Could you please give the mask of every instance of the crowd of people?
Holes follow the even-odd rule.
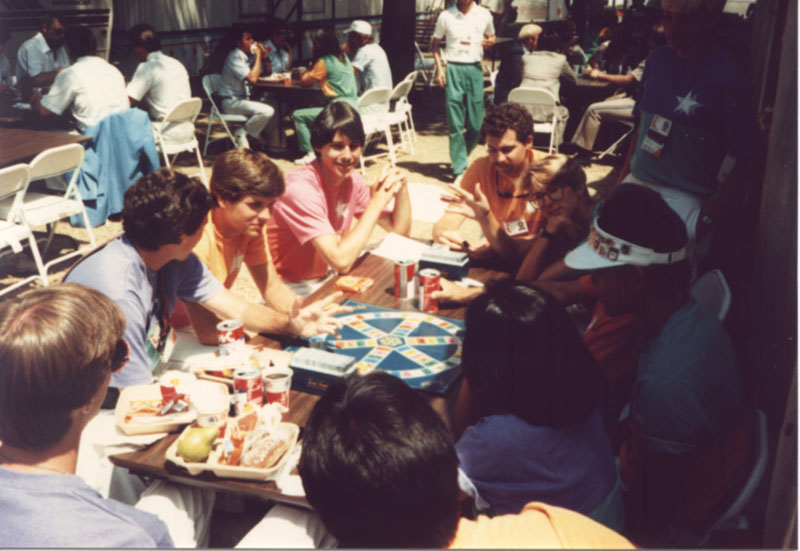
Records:
[[[437,20],[431,45],[446,103],[452,174],[447,211],[433,227],[432,240],[508,271],[508,277],[476,289],[443,278],[434,298],[466,307],[461,379],[453,419],[442,419],[420,394],[386,373],[352,376],[327,388],[305,425],[298,471],[312,512],[276,504],[238,545],[244,547],[487,547],[608,548],[697,546],[734,495],[747,470],[748,408],[734,346],[717,316],[693,299],[690,290],[708,252],[708,234],[746,176],[753,144],[744,81],[734,62],[712,39],[725,0],[663,0],[659,26],[635,2],[630,17],[651,52],[628,72],[596,67],[574,39],[574,24],[524,25],[502,60],[493,105],[485,112],[481,60],[494,41],[501,2],[491,11],[470,0],[456,0]],[[112,414],[120,389],[153,382],[153,369],[171,356],[174,327],[191,324],[200,343],[215,344],[217,321],[238,318],[249,332],[309,337],[339,330],[340,292],[310,304],[305,298],[333,273],[348,273],[376,227],[409,236],[412,216],[407,175],[389,166],[369,183],[356,171],[366,143],[362,119],[354,104],[360,90],[391,85],[391,72],[367,22],[354,21],[343,46],[329,29],[314,33],[313,65],[298,76],[303,86],[318,82],[326,100],[293,113],[304,163],[284,174],[265,152],[275,110],[270,97],[253,98],[247,86],[264,73],[291,71],[294,62],[284,22],[276,21],[262,43],[245,24],[234,27],[222,67],[222,109],[248,116],[234,148],[216,156],[208,188],[198,179],[164,167],[138,180],[125,192],[121,234],[81,259],[59,284],[28,291],[0,303],[0,506],[5,515],[1,546],[193,547],[207,545],[214,492],[158,481],[138,488],[124,504],[79,477],[81,440],[103,438],[95,419]],[[189,96],[188,74],[179,61],[163,53],[153,27],[139,24],[130,31],[131,47],[140,64],[128,84],[116,68],[99,58],[91,31],[49,17],[18,53],[17,82],[34,90],[32,105],[42,116],[71,112],[82,131],[114,111],[142,104],[156,124],[172,104]],[[578,78],[567,56],[580,55],[587,76],[638,89],[588,109],[573,140],[584,154],[546,153],[533,148],[534,113],[506,100],[509,89],[528,82],[560,92],[559,81]],[[635,129],[619,182],[603,200],[590,195],[580,157],[592,149],[597,124],[619,103]],[[615,21],[602,22],[583,49],[614,52]],[[262,300],[250,302],[230,291],[244,263]],[[459,232],[467,218],[479,223],[483,238],[469,243]],[[487,151],[468,164],[469,153],[483,139]],[[32,511],[58,510],[44,526]],[[588,305],[588,326],[569,306]]]

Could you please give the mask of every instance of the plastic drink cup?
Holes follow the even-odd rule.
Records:
[[[288,409],[289,407],[289,399],[293,372],[291,368],[285,367],[275,367],[263,370],[263,375],[266,403],[279,403]]]

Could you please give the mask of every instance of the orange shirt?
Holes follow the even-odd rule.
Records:
[[[208,220],[200,240],[193,251],[212,273],[226,288],[230,289],[236,278],[243,263],[249,266],[258,266],[270,262],[270,257],[267,249],[266,232],[266,224],[259,236],[253,238],[243,235],[227,238],[221,235],[214,223],[209,211]]]
[[[492,213],[499,222],[513,222],[521,219],[526,221],[528,232],[518,237],[536,236],[545,222],[541,209],[535,209],[529,202],[527,197],[515,198],[501,197],[498,193],[509,193],[520,196],[528,191],[519,187],[518,179],[510,178],[495,169],[488,155],[477,159],[469,165],[461,180],[460,187],[473,194],[477,183],[481,184],[481,190],[487,198]],[[528,167],[536,154],[530,149]],[[527,170],[527,166],[522,172],[523,175]]]
[[[492,517],[480,516],[474,521],[464,518],[460,519],[454,538],[449,547],[454,549],[477,548],[531,548],[568,549],[572,548],[633,549],[634,547],[627,539],[601,524],[576,512],[537,502],[530,503],[517,515],[511,514]]]

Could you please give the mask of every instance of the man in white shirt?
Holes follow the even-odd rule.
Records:
[[[132,106],[139,102],[144,102],[154,126],[158,125],[176,104],[191,98],[191,92],[188,73],[181,61],[162,53],[160,41],[153,28],[147,24],[138,24],[129,31],[129,39],[135,57],[141,61],[127,87],[127,92]],[[164,136],[180,142],[190,138],[194,131],[193,125],[189,123],[181,123],[164,129]]]
[[[231,35],[235,41],[235,48],[230,52],[225,61],[218,93],[222,100],[222,108],[225,113],[239,114],[249,116],[248,121],[236,131],[237,146],[246,148],[250,147],[248,136],[259,139],[260,135],[269,123],[275,113],[275,109],[271,106],[261,102],[248,100],[249,95],[246,83],[255,84],[261,74],[262,66],[262,60],[267,54],[266,48],[254,40],[251,31],[243,25],[237,23],[231,31]],[[249,62],[252,54],[253,61]]]
[[[32,86],[39,87],[51,85],[59,71],[70,65],[70,60],[64,45],[65,27],[54,15],[48,15],[43,18],[40,32],[22,44],[18,50],[17,57],[16,76],[23,92],[23,97],[27,97]]]
[[[48,93],[43,97],[37,94],[32,97],[31,102],[33,110],[43,116],[60,115],[69,107],[79,131],[83,132],[108,115],[130,107],[123,76],[115,67],[96,55],[97,43],[92,31],[86,27],[71,27],[66,34],[66,47],[74,63],[57,75]]]
[[[468,154],[477,145],[484,114],[483,70],[481,65],[484,50],[495,43],[495,33],[491,12],[469,0],[456,0],[455,4],[439,14],[432,39],[432,50],[437,70],[437,81],[440,87],[445,88],[449,133],[450,152],[453,174],[456,179],[466,171]],[[440,45],[443,38],[446,43],[445,57],[448,63],[446,73],[443,66]]]
[[[386,53],[382,47],[373,41],[371,24],[362,20],[357,20],[352,22],[348,32],[348,54],[351,58],[360,88],[359,92],[363,93],[373,88],[386,87],[391,90],[393,86],[391,69]]]

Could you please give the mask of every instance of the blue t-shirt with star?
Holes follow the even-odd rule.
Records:
[[[718,188],[718,174],[723,160],[727,154],[739,160],[752,152],[755,124],[747,84],[743,74],[730,55],[720,50],[715,50],[699,59],[680,60],[669,47],[665,46],[652,51],[646,62],[641,91],[635,109],[640,121],[636,149],[631,159],[631,171],[634,176],[645,182],[678,188],[702,196],[712,195]],[[662,146],[659,155],[654,155],[644,147],[654,117],[661,117],[657,121],[662,127],[665,118],[671,125],[667,136],[655,136]]]

